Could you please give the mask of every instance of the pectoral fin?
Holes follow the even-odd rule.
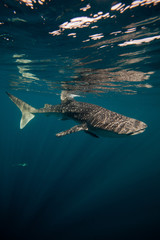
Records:
[[[95,134],[89,131],[86,131],[85,129],[85,133],[86,133],[92,136],[93,137],[98,138],[100,137]]]
[[[87,131],[88,129],[88,127],[86,123],[78,125],[77,125],[67,130],[56,134],[57,138],[58,137],[64,136],[75,132],[83,131]]]

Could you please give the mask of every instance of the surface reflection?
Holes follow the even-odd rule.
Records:
[[[145,73],[140,71],[128,70],[118,70],[117,68],[109,69],[99,69],[83,68],[79,68],[81,69],[76,69],[76,74],[70,78],[72,78],[71,80],[61,81],[61,83],[57,82],[58,83],[55,82],[47,81],[48,87],[51,89],[56,89],[59,83],[59,89],[64,90],[71,91],[75,93],[81,93],[81,94],[94,92],[95,93],[101,93],[112,92],[116,93],[116,92],[124,94],[135,94],[138,92],[139,88],[152,88],[152,85],[147,82],[147,81],[154,72],[147,72]]]
[[[10,86],[15,87],[17,88],[27,84],[28,85],[33,84],[37,81],[41,81],[40,80],[34,73],[33,75],[31,68],[32,60],[26,58],[25,55],[26,54],[14,54],[13,57],[17,65],[17,68],[19,73],[17,78],[16,81],[10,81]]]
[[[21,3],[19,4],[25,3],[27,7],[28,6],[32,8],[30,9],[34,9],[34,4],[39,3],[37,4],[43,5],[44,4],[46,0],[17,0]]]
[[[81,90],[83,86],[83,90],[88,92],[92,91],[97,92],[120,92],[126,94],[136,94],[137,92],[136,88],[139,87],[149,87],[149,85],[146,81],[148,80],[150,76],[154,72],[150,72],[144,73],[140,71],[128,70],[119,70],[115,68],[111,69],[94,69],[84,68],[79,70],[79,76],[78,80],[76,84],[80,89],[77,90]]]
[[[153,83],[150,78],[159,66],[159,58],[158,54],[160,37],[159,28],[160,17],[156,9],[160,1],[147,0],[123,2],[113,1],[95,0],[96,4],[94,2],[80,1],[74,6],[68,4],[66,8],[64,3],[59,6],[59,2],[46,0],[18,0],[15,8],[10,16],[0,20],[0,30],[1,28],[0,40],[4,45],[8,44],[12,50],[11,56],[12,60],[11,63],[15,72],[11,72],[11,77],[9,83],[11,88],[39,91],[51,92],[57,89],[60,90],[64,89],[83,93],[90,92],[112,92],[126,94],[135,94],[144,88],[152,88]],[[18,7],[21,3],[25,8],[26,14],[21,14]],[[8,11],[10,5],[4,5],[6,11]],[[145,14],[139,15],[142,8]],[[39,13],[38,8],[41,5]],[[18,51],[15,50],[17,46]]]

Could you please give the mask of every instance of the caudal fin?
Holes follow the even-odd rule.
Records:
[[[36,109],[23,101],[14,96],[7,92],[6,93],[13,102],[15,103],[22,113],[22,116],[20,122],[20,129],[23,129],[35,116],[35,115],[31,113],[36,113],[37,111]]]

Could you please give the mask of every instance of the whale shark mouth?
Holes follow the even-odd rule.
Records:
[[[136,135],[142,133],[147,129],[145,128],[138,130],[128,135],[133,135],[131,136]]]

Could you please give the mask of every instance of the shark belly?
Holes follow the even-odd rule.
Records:
[[[127,137],[133,135],[131,136],[136,135],[142,133],[146,130],[144,129],[142,129],[132,133],[128,134],[120,134],[116,132],[106,130],[98,128],[89,127],[89,131],[96,135],[100,137],[111,138],[122,138]]]

